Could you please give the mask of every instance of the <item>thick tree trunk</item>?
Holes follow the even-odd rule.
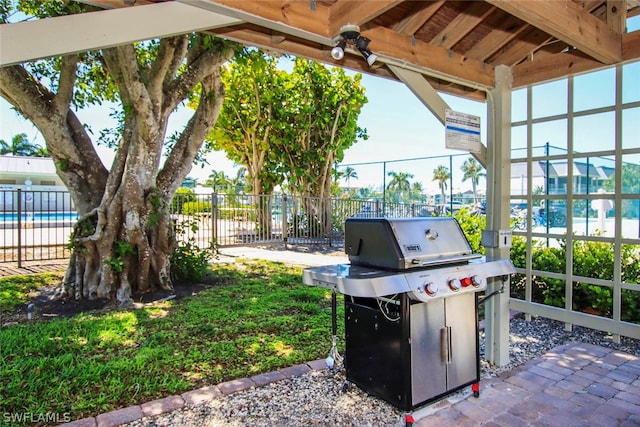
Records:
[[[122,187],[110,199],[104,200],[102,205],[79,220],[74,229],[72,258],[63,283],[66,294],[76,299],[91,299],[102,298],[115,299],[124,305],[129,304],[133,293],[141,293],[159,289],[172,290],[170,275],[170,258],[174,248],[173,230],[171,220],[168,214],[157,209],[157,194],[152,191],[127,191]]]
[[[59,175],[71,193],[80,216],[71,240],[73,251],[63,282],[63,291],[67,296],[79,299],[110,298],[124,305],[131,303],[132,294],[172,288],[170,262],[175,243],[173,226],[167,208],[177,188],[187,175],[204,140],[217,118],[224,98],[223,86],[219,76],[220,66],[234,53],[225,43],[204,39],[203,34],[179,36],[161,40],[155,61],[138,60],[134,46],[126,45],[103,50],[102,57],[121,98],[124,120],[121,138],[112,167],[108,171],[102,164],[89,135],[75,115],[71,106],[76,78],[78,58],[74,55],[62,59],[56,94],[21,66],[0,68],[0,94],[36,125],[43,135]],[[165,135],[169,116],[184,101],[197,85],[201,87],[198,108],[168,151],[162,169],[160,165],[165,148]]]

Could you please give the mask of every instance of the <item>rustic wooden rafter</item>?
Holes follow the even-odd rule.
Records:
[[[626,33],[626,18],[640,14],[640,2],[635,0],[491,0],[468,2],[441,0],[412,1],[408,0],[211,0],[139,0],[132,4],[121,0],[77,0],[108,9],[120,9],[173,2],[198,9],[201,14],[211,13],[231,18],[226,27],[210,28],[209,32],[246,44],[288,53],[387,78],[398,79],[386,65],[406,67],[422,74],[437,90],[475,99],[484,99],[483,92],[494,87],[494,69],[501,65],[512,67],[514,86],[519,87],[640,58],[640,32]],[[349,51],[341,61],[335,61],[329,54],[335,38],[344,24],[357,24],[363,35],[371,40],[368,48],[380,58],[371,68],[355,51]],[[57,44],[49,43],[54,51]]]

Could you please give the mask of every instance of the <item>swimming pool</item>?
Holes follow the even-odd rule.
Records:
[[[21,212],[21,221],[28,222],[53,222],[76,221],[79,215],[75,212]],[[14,212],[0,212],[0,222],[18,222],[18,213]]]

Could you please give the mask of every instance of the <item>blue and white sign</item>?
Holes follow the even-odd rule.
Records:
[[[478,153],[481,151],[480,128],[480,117],[446,109],[445,112],[445,144],[446,148]]]

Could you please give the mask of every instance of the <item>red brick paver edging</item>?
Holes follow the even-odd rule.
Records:
[[[115,427],[145,417],[158,415],[174,411],[188,405],[198,404],[224,396],[269,384],[278,381],[299,376],[312,370],[321,370],[327,368],[325,360],[321,359],[298,365],[291,366],[275,371],[261,374],[248,378],[241,378],[186,392],[180,395],[176,395],[129,407],[116,410],[103,414],[74,421],[61,425],[61,427]]]

